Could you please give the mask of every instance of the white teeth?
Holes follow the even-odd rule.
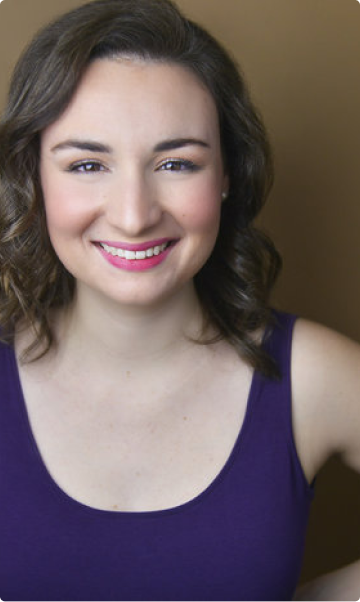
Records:
[[[135,254],[135,258],[138,259],[145,259],[146,257],[146,252],[144,251],[137,251]]]
[[[132,251],[126,250],[125,251],[125,259],[130,260],[135,259],[136,257],[136,253]]]
[[[102,247],[105,251],[113,256],[117,256],[129,260],[140,260],[151,257],[154,255],[156,256],[163,252],[167,246],[167,242],[159,246],[152,247],[146,250],[140,251],[133,251],[112,247],[104,243],[100,243]]]

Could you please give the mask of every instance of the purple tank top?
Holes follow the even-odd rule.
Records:
[[[231,454],[222,470],[206,490],[189,502],[166,510],[143,512],[122,512],[94,509],[71,499],[53,480],[42,461],[30,428],[13,350],[0,344],[0,596],[3,600],[76,601],[232,600],[291,600],[300,572],[308,514],[314,490],[306,482],[294,445],[291,422],[290,360],[292,333],[295,316],[276,312],[278,323],[264,345],[278,362],[282,372],[282,380],[274,381],[254,373],[245,419]]]

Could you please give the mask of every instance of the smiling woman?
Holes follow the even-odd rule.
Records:
[[[141,3],[108,1],[104,0],[73,12],[79,20],[71,30],[66,16],[45,30],[32,44],[15,71],[1,134],[2,159],[7,168],[4,173],[9,202],[3,207],[2,220],[6,244],[0,250],[4,290],[8,291],[0,305],[0,320],[3,326],[3,335],[11,340],[14,322],[19,323],[26,311],[26,322],[32,324],[37,335],[27,351],[47,350],[54,341],[49,311],[53,306],[69,304],[75,292],[73,276],[53,252],[44,223],[46,219],[39,186],[37,158],[41,132],[66,116],[68,105],[75,107],[70,115],[79,121],[76,132],[63,130],[59,139],[54,142],[57,151],[74,150],[108,154],[112,160],[111,143],[100,138],[93,140],[83,121],[84,114],[95,135],[97,122],[104,124],[100,134],[113,141],[110,130],[119,119],[106,119],[107,104],[103,101],[110,89],[114,98],[111,75],[118,71],[120,54],[128,80],[132,76],[133,89],[137,88],[137,77],[150,80],[149,62],[159,84],[160,73],[166,71],[165,61],[172,64],[173,81],[181,66],[182,78],[189,92],[196,91],[197,103],[189,102],[184,90],[177,96],[166,78],[159,87],[152,86],[152,96],[147,103],[137,91],[137,103],[133,107],[131,96],[122,94],[124,120],[137,124],[137,131],[142,134],[137,113],[140,106],[142,122],[152,123],[154,109],[159,116],[158,139],[151,140],[155,153],[178,150],[179,138],[198,139],[196,145],[182,142],[182,169],[201,182],[209,170],[190,158],[203,160],[208,143],[203,138],[215,133],[206,131],[205,119],[220,138],[208,155],[221,151],[225,162],[228,181],[218,193],[218,199],[228,196],[221,209],[222,216],[220,227],[224,232],[202,269],[196,275],[194,283],[206,323],[216,323],[221,335],[228,339],[251,364],[269,375],[277,372],[274,363],[254,335],[272,321],[267,299],[280,267],[280,259],[272,243],[252,226],[252,221],[264,203],[272,178],[272,167],[266,134],[235,66],[220,46],[205,32],[193,24],[189,30],[171,4],[148,5],[145,17]],[[105,165],[94,156],[77,158],[68,162],[67,169],[74,172],[105,172]],[[108,77],[103,76],[104,89],[96,88],[97,62],[108,58]],[[23,185],[26,212],[21,204],[15,220],[12,192]],[[93,95],[75,103],[84,86],[78,86],[88,68],[87,81],[93,84]],[[156,172],[168,171],[172,160],[171,172],[179,171],[178,155],[170,154]],[[31,67],[39,54],[47,58],[40,71]],[[230,296],[227,281],[238,281],[237,292]],[[10,176],[21,166],[23,182]],[[170,21],[176,33],[172,40],[167,36]],[[197,121],[202,100],[206,117]],[[170,131],[163,127],[173,118],[172,113],[177,115]],[[63,28],[63,38],[55,45],[58,28]],[[134,28],[140,28],[133,36],[133,21],[128,12],[134,11]],[[133,233],[129,232],[122,241],[132,242]],[[193,218],[200,205],[192,202]],[[22,291],[21,304],[13,290]],[[128,57],[137,57],[137,70]],[[203,340],[209,338],[204,323]],[[160,205],[153,203],[152,212],[159,210]],[[75,150],[72,144],[82,133]],[[159,38],[155,40],[152,33],[159,30]],[[244,259],[240,263],[237,258],[239,250]],[[32,226],[39,218],[43,225]],[[129,204],[121,205],[124,212]]]
[[[293,598],[300,571],[315,474],[330,455],[339,452],[350,466],[360,471],[358,390],[360,355],[359,346],[324,328],[271,308],[268,298],[280,268],[280,258],[271,241],[252,225],[265,200],[272,180],[271,156],[265,130],[233,61],[206,31],[185,18],[170,0],[95,0],[59,18],[36,36],[15,68],[7,106],[0,124],[0,326],[0,596],[6,600],[284,600]],[[351,600],[360,585],[358,564],[309,586],[306,596],[328,599],[342,591]]]

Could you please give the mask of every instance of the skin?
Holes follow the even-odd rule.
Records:
[[[228,184],[221,157],[219,129],[215,106],[209,94],[193,76],[181,67],[122,59],[97,61],[90,66],[66,112],[43,133],[41,144],[41,179],[44,193],[49,233],[56,253],[78,281],[75,302],[67,313],[57,317],[55,326],[62,342],[59,351],[32,365],[21,369],[23,384],[29,400],[33,399],[33,415],[38,414],[38,433],[46,437],[51,430],[43,417],[48,404],[39,397],[39,385],[44,391],[50,375],[56,391],[64,390],[64,402],[69,386],[78,398],[85,395],[94,410],[97,399],[117,399],[116,390],[126,391],[121,408],[114,401],[106,406],[110,415],[120,416],[134,437],[146,442],[144,453],[148,455],[154,448],[154,441],[146,433],[150,421],[156,429],[158,468],[172,449],[178,459],[185,452],[173,442],[188,437],[188,448],[200,432],[209,434],[209,441],[219,441],[219,448],[212,451],[217,460],[200,485],[200,491],[219,472],[227,457],[241,425],[232,426],[242,398],[244,413],[251,374],[224,343],[214,349],[194,347],[184,338],[184,333],[195,334],[201,325],[201,317],[192,279],[210,254],[218,232],[222,192],[227,190]],[[360,345],[320,325],[299,318],[295,326],[292,355],[293,427],[297,451],[309,483],[329,457],[337,452],[352,469],[360,472]],[[166,261],[152,270],[136,273],[117,269],[105,262],[94,242],[101,239],[137,243],[164,237],[180,240]],[[360,592],[360,564],[356,563],[313,582],[298,592],[297,599],[357,600]],[[92,139],[111,147],[112,153],[90,152],[72,148],[52,150],[68,139]],[[184,378],[195,364],[198,371],[194,381],[189,378],[190,389],[207,390],[203,402],[187,407],[182,397]],[[210,373],[221,391],[227,382],[228,420],[218,414],[218,390],[205,387],[204,374]],[[153,150],[161,141],[189,137],[206,142],[160,152]],[[80,161],[95,161],[102,167],[93,173],[69,172],[69,167]],[[186,406],[189,430],[173,432],[175,411],[182,411]],[[194,162],[201,169],[173,171],[170,160]],[[88,418],[88,407],[76,405],[68,410],[73,424],[74,411],[83,424]],[[191,453],[183,472],[190,483],[194,462]],[[170,391],[177,404],[171,407],[158,392]],[[170,468],[165,476],[158,500],[169,487]],[[220,418],[224,420],[221,424],[222,442],[213,428]],[[101,424],[95,434],[98,441],[105,437]],[[183,495],[188,499],[197,493],[190,488]],[[205,421],[205,416],[214,416],[214,425]],[[165,444],[168,431],[172,434],[168,449]],[[164,500],[164,507],[174,504],[174,499]],[[73,452],[68,459],[69,467],[75,462]],[[160,414],[163,418],[161,425],[153,419]],[[62,422],[54,417],[54,429]],[[200,483],[196,470],[193,481]]]
[[[91,289],[103,303],[111,300],[134,309],[152,307],[173,295],[189,284],[211,253],[218,233],[222,193],[227,187],[222,160],[216,109],[210,94],[200,86],[193,76],[182,68],[119,59],[97,61],[91,65],[68,110],[43,133],[41,148],[41,178],[46,207],[48,229],[52,243],[60,259],[77,280],[79,293]],[[93,243],[99,240],[130,243],[140,243],[158,239],[168,237],[178,241],[167,260],[155,269],[139,273],[115,269],[105,261]],[[68,139],[98,141],[112,148],[111,152],[96,153],[72,148],[55,148]],[[164,151],[153,150],[164,141],[192,138],[200,141]],[[86,161],[89,172],[84,165],[76,171],[69,171],[74,163]]]

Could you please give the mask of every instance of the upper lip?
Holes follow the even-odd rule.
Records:
[[[112,247],[132,251],[140,251],[145,250],[149,248],[162,245],[162,244],[170,242],[176,240],[172,238],[162,238],[159,239],[148,241],[141,243],[135,244],[124,242],[113,241],[103,240],[95,241],[99,244],[105,244]]]

